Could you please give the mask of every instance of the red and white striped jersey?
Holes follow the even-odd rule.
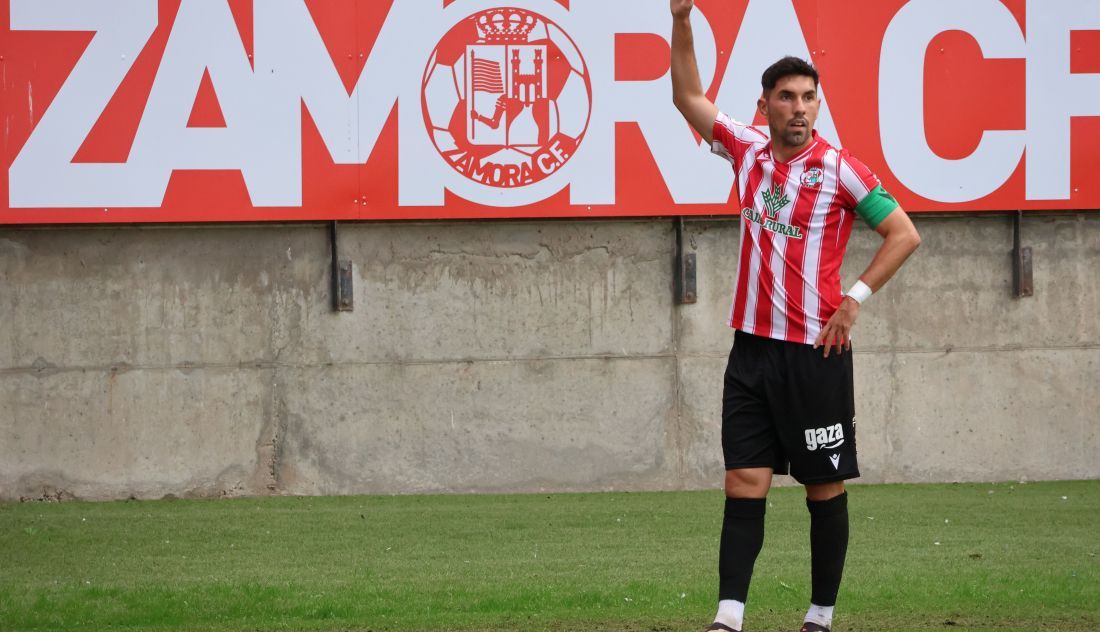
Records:
[[[735,171],[741,211],[739,263],[729,326],[755,335],[811,345],[842,300],[840,269],[857,207],[875,191],[892,201],[881,189],[878,177],[846,151],[835,149],[815,133],[808,148],[784,163],[773,158],[769,139],[762,132],[719,113],[714,125],[712,151],[730,161]],[[881,204],[875,204],[876,213],[870,218],[863,207],[858,210],[874,227],[895,205],[884,212]]]

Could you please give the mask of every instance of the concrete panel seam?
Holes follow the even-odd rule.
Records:
[[[874,355],[889,354],[912,355],[938,355],[954,353],[990,353],[1044,351],[1083,351],[1100,349],[1100,343],[1086,343],[1084,344],[1049,345],[1021,345],[1017,344],[1001,346],[953,346],[933,348],[878,346],[853,350],[854,355]],[[692,352],[681,354],[682,357],[697,358],[728,358],[729,351],[715,352]]]
[[[1079,351],[1100,349],[1100,343],[1088,343],[1084,344],[1048,345],[1022,345],[1018,344],[991,346],[949,346],[941,348],[924,349],[915,347],[877,347],[869,349],[861,349],[853,352],[857,354],[880,354],[885,353],[905,355],[937,355],[955,353],[990,353],[1044,351]]]
[[[373,366],[414,366],[481,363],[535,363],[539,362],[620,360],[631,361],[689,358],[727,358],[728,351],[710,353],[690,352],[685,353],[565,355],[549,356],[499,356],[405,360],[400,359],[301,363],[277,362],[211,363],[188,362],[177,364],[115,364],[59,366],[51,364],[44,366],[39,363],[21,366],[0,368],[0,376],[29,374],[44,377],[60,373],[83,372],[104,372],[123,373],[139,371],[241,370],[245,369],[268,370],[286,368],[304,369]],[[989,353],[1045,351],[1077,351],[1100,350],[1100,343],[1067,345],[954,346],[934,349],[877,347],[852,351],[857,355],[895,354],[900,355],[944,355],[952,353]]]
[[[673,403],[673,437],[675,454],[677,462],[676,469],[677,486],[682,488],[686,485],[685,468],[685,452],[682,381],[681,377],[680,328],[681,305],[677,305],[675,300],[670,303],[670,346],[673,350],[675,358],[674,363],[672,391]]]
[[[286,405],[281,386],[283,379],[276,369],[271,377],[268,394],[264,399],[262,410],[263,420],[256,442],[256,468],[253,477],[253,486],[268,493],[279,493],[281,489],[280,467],[284,449],[286,430]]]
[[[43,368],[35,365],[10,368],[0,368],[0,375],[10,374],[15,375],[33,374],[43,376],[69,372],[86,372],[91,371],[121,373],[136,371],[238,370],[249,369],[261,370],[284,369],[307,369],[374,366],[420,366],[481,363],[526,363],[572,361],[606,361],[610,360],[639,361],[675,359],[676,353],[621,355],[615,354],[555,356],[452,358],[421,360],[393,360],[287,363],[283,362],[215,363],[190,363],[174,365],[84,365]]]

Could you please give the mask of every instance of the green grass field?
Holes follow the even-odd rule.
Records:
[[[305,630],[344,631],[421,630],[625,630],[640,632],[704,629],[713,614],[716,586],[716,556],[722,506],[721,492],[238,499],[234,500],[0,504],[0,630]],[[1046,483],[853,486],[850,496],[851,546],[835,624],[835,631],[982,630],[1096,630],[1100,623],[1100,481]],[[757,564],[747,615],[747,631],[798,631],[809,595],[808,518],[800,489],[783,488],[770,495],[765,548]]]

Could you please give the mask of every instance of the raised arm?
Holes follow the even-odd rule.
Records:
[[[709,145],[712,141],[712,130],[718,111],[717,107],[707,98],[701,82],[696,60],[692,30],[690,20],[690,14],[694,4],[693,0],[670,0],[673,23],[671,42],[671,69],[674,104],[693,128],[704,138]]]

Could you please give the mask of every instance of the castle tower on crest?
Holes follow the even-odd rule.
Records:
[[[540,47],[534,50],[534,74],[522,74],[521,69],[520,50],[513,48],[511,60],[511,95],[528,105],[533,103],[543,95],[543,51]]]

